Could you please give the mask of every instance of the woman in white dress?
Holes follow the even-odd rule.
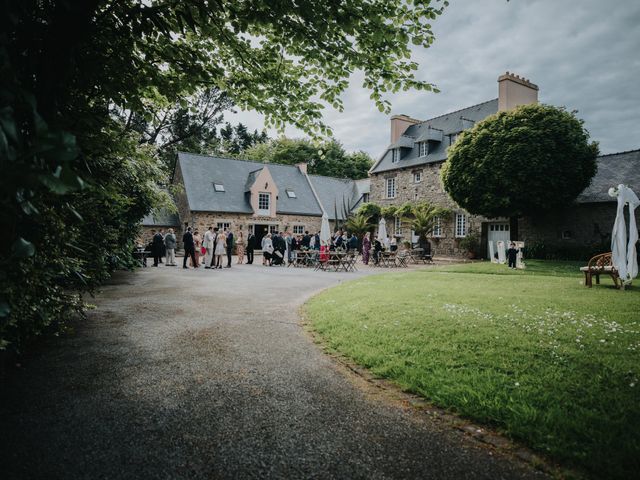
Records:
[[[226,251],[226,237],[223,233],[219,233],[217,239],[217,241],[214,253],[215,257],[215,268],[222,268],[222,264],[223,262],[222,258]]]
[[[262,240],[261,244],[263,253],[263,265],[267,265],[267,261],[271,265],[272,254],[274,250],[273,245],[271,238],[271,234],[269,232]]]

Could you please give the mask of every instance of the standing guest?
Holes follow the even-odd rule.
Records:
[[[195,248],[194,241],[192,233],[192,228],[188,227],[182,239],[184,247],[184,252],[185,250],[183,261],[183,269],[189,268],[187,266],[187,258],[190,257],[193,265],[196,265],[195,252]]]
[[[315,250],[316,242],[316,235],[314,234],[315,235],[311,235],[309,239],[309,244],[306,248],[310,249],[311,250]]]
[[[312,248],[310,246],[310,244],[312,236],[310,235],[308,231],[305,231],[302,240],[302,246],[306,249]]]
[[[370,232],[366,232],[363,239],[362,244],[362,258],[364,265],[368,265],[371,246],[370,236]]]
[[[264,237],[263,237],[261,246],[263,254],[263,265],[267,266],[267,262],[271,266],[272,254],[274,250],[270,232]]]
[[[350,234],[348,236],[347,246],[347,250],[351,252],[357,252],[358,246],[358,239],[356,235]]]
[[[236,248],[237,262],[238,264],[242,264],[244,260],[245,242],[242,230],[238,233],[238,237],[236,241]]]
[[[219,230],[216,226],[213,230],[213,239],[214,237],[213,244],[212,254],[211,265],[210,263],[211,268],[215,268],[217,267],[216,260],[216,256],[215,252],[217,247],[218,238],[218,234]]]
[[[343,246],[343,238],[342,231],[340,230],[338,230],[334,239],[334,246],[337,248],[342,248]]]
[[[158,264],[161,263],[162,250],[164,245],[164,240],[162,234],[158,231],[152,230],[153,237],[152,238],[152,248],[151,248],[154,261],[153,267],[158,267]]]
[[[215,268],[221,269],[223,261],[223,255],[225,254],[226,246],[226,237],[224,232],[218,233],[216,245],[214,253],[215,257]]]
[[[215,237],[213,231],[213,226],[210,226],[204,235],[203,245],[206,250],[204,264],[205,262],[205,268],[207,269],[211,268],[210,264],[212,259],[214,246],[214,241]]]
[[[383,248],[382,241],[381,243],[380,239],[376,238],[374,242],[374,251],[373,256],[374,264],[377,265],[379,264],[381,252],[382,252]]]
[[[200,261],[202,242],[202,238],[200,235],[198,230],[195,230],[193,234],[194,244],[194,254],[196,262],[194,266],[194,268],[199,268],[200,266]]]
[[[166,257],[167,253],[166,251],[166,247],[164,243],[165,233],[163,229],[160,229],[160,235],[162,236],[163,242],[161,248],[161,253],[159,261],[160,264],[164,263],[163,262],[163,257]]]
[[[248,236],[247,242],[247,246],[246,250],[247,254],[247,262],[248,264],[252,264],[254,259],[254,250],[256,246],[256,240],[255,236],[253,232],[250,232]]]
[[[175,235],[173,229],[170,228],[167,234],[164,239],[164,243],[166,248],[167,255],[167,259],[166,266],[176,266],[175,259],[175,249],[177,245],[177,240]]]
[[[291,232],[287,231],[284,238],[285,240],[286,255],[287,261],[290,264],[292,261],[292,239]]]
[[[397,239],[395,235],[391,237],[389,245],[389,249],[392,253],[393,252],[397,251]]]
[[[233,251],[234,241],[234,235],[230,229],[228,230],[225,229],[226,233],[226,247],[227,263],[226,268],[231,268],[232,255]]]
[[[517,256],[519,252],[520,251],[516,248],[516,244],[514,242],[510,242],[510,247],[507,251],[508,265],[508,267],[512,269],[516,269],[517,267]]]
[[[320,243],[320,231],[318,231],[314,236],[314,245],[313,249],[319,251],[321,246]]]

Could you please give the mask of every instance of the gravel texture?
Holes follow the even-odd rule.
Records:
[[[368,273],[320,273],[305,269],[234,265],[231,269],[194,271],[161,266],[117,275],[95,300],[97,308],[67,336],[49,339],[2,382],[0,392],[0,476],[5,479],[56,478],[118,479],[315,478],[361,478],[482,479],[543,478],[543,474],[528,466],[484,448],[457,431],[437,425],[410,406],[395,403],[319,350],[300,326],[297,309],[313,292]]]

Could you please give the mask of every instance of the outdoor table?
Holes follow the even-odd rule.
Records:
[[[406,268],[408,268],[408,261],[411,257],[410,253],[406,252],[401,252],[396,255],[395,261],[396,259],[396,266]]]
[[[393,252],[384,251],[380,252],[380,259],[379,266],[388,268],[396,266],[395,261],[396,257],[396,253],[394,252]]]
[[[137,250],[133,252],[134,259],[135,257],[140,263],[142,267],[147,267],[147,261],[146,263],[147,258],[151,253],[151,252],[144,249],[135,249]]]
[[[330,251],[325,253],[326,257],[324,261],[321,258],[318,262],[315,267],[316,270],[331,271],[337,272],[341,270],[348,271],[346,259],[348,254],[345,252],[340,252]]]
[[[421,261],[424,263],[430,263],[434,260],[432,260],[432,256],[431,254],[427,254],[425,253],[423,248],[416,248],[410,251],[411,258],[414,263],[417,263]]]

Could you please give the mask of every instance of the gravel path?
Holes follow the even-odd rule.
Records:
[[[306,298],[326,287],[367,274],[314,272],[304,269],[267,268],[255,265],[212,271],[162,267],[119,275],[95,300],[98,306],[71,334],[45,342],[42,349],[3,382],[0,394],[0,470],[3,479],[56,478],[176,479],[181,478],[364,478],[481,479],[543,478],[542,474],[469,441],[460,433],[434,424],[413,410],[388,401],[315,347],[298,323],[297,310]]]

